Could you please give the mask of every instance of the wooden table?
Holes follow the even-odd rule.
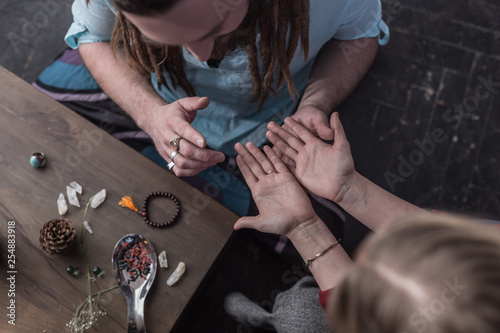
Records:
[[[99,266],[106,272],[92,284],[92,292],[116,285],[111,268],[111,257],[115,243],[126,234],[135,233],[143,235],[153,243],[157,254],[166,249],[170,267],[158,269],[155,281],[146,299],[145,319],[148,332],[169,332],[231,235],[237,216],[227,209],[73,112],[43,94],[0,66],[0,259],[0,332],[68,332],[66,325],[71,319],[77,307],[88,296],[84,262],[77,247],[67,255],[48,255],[39,248],[39,232],[44,223],[59,216],[56,203],[59,193],[66,193],[66,186],[72,181],[76,181],[83,186],[83,194],[79,196],[81,208],[69,205],[68,213],[64,216],[72,221],[80,238],[84,207],[92,195],[105,187],[108,197],[98,209],[89,208],[87,218],[95,234],[84,233],[83,247],[90,267]],[[175,225],[162,229],[150,227],[135,212],[117,205],[121,197],[129,193],[136,203],[142,205],[143,198],[151,191],[167,191],[175,195],[182,204],[182,216]],[[126,332],[127,311],[125,299],[118,288],[101,296],[101,305],[107,312],[90,331],[109,332]],[[174,206],[166,199],[156,199],[153,217],[170,218]],[[8,268],[8,222],[15,225],[15,267]],[[165,282],[180,261],[186,262],[186,273],[176,285],[168,287]],[[42,151],[47,157],[47,166],[41,170],[31,167],[29,161],[32,153]],[[15,300],[15,326],[8,324],[9,305]],[[76,277],[66,274],[67,265],[76,265],[82,273]],[[7,277],[15,276],[12,286]]]

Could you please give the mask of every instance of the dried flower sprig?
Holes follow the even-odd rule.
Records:
[[[106,311],[99,309],[100,295],[106,292],[116,289],[119,286],[114,286],[98,292],[94,294],[90,295],[79,305],[75,312],[75,314],[71,321],[65,325],[73,332],[80,333],[87,329],[89,329],[96,323],[99,316],[106,315]]]
[[[85,255],[83,246],[84,230],[84,224],[89,207],[94,197],[94,196],[89,199],[89,201],[86,206],[83,217],[82,222],[79,245],[80,246],[81,254],[84,260],[86,268],[88,296],[77,308],[73,317],[70,322],[65,325],[73,332],[80,333],[87,329],[91,328],[97,321],[98,317],[105,315],[107,311],[99,309],[100,296],[104,293],[120,287],[117,285],[92,294],[91,291],[91,282],[96,280],[91,275],[89,264]]]

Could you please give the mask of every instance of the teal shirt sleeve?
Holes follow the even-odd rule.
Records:
[[[116,19],[116,10],[110,1],[111,0],[91,0],[87,6],[86,0],[75,0],[72,5],[72,12],[74,21],[70,27],[64,39],[68,46],[74,49],[83,43],[89,43],[110,41]]]
[[[368,37],[379,37],[379,45],[385,45],[388,43],[389,35],[389,29],[382,19],[381,1],[377,0],[350,0],[344,9],[342,22],[338,28],[333,38],[341,40],[351,40]]]

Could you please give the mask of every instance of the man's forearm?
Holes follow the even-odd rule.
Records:
[[[378,48],[378,37],[373,38],[364,38],[355,40],[343,41],[332,39],[324,45],[318,55],[312,70],[307,86],[300,103],[299,107],[309,106],[313,106],[323,111],[329,115],[351,94],[368,71],[374,61]]]
[[[99,85],[108,95],[112,99],[134,119],[139,126],[148,132],[147,121],[150,113],[162,106],[167,104],[156,92],[151,85],[147,77],[130,67],[127,63],[124,52],[119,49],[114,55],[109,43],[102,43],[82,44],[79,48],[83,61]]]

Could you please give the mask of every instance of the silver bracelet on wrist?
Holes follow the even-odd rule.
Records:
[[[308,259],[306,263],[307,268],[308,267],[318,258],[327,252],[331,249],[338,245],[341,240],[342,239],[339,239],[337,240],[329,246],[323,250],[319,252],[313,257]]]

